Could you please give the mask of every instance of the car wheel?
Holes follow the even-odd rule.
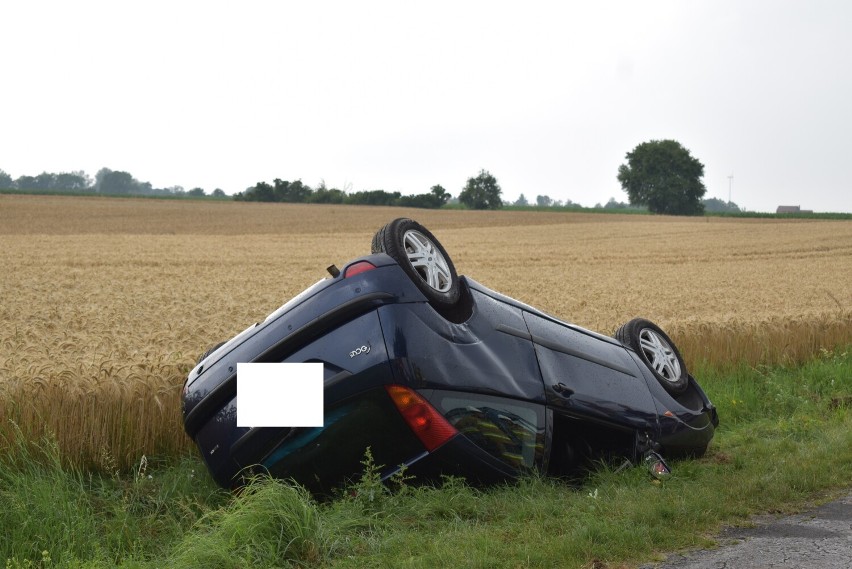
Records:
[[[374,236],[372,242],[372,253],[386,253],[398,263],[419,289],[436,308],[450,308],[458,303],[460,296],[460,284],[455,268],[445,249],[430,231],[417,222],[407,218],[397,218],[381,228]]]
[[[669,393],[676,395],[684,392],[688,385],[688,375],[686,367],[680,353],[672,340],[656,325],[648,320],[637,318],[626,323],[616,331],[614,337],[622,343],[635,351],[649,368],[659,382]]]

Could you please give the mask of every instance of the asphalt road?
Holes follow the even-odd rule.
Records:
[[[717,549],[670,555],[664,563],[643,565],[641,569],[758,569],[793,568],[852,569],[852,492],[844,497],[803,513],[783,518],[763,516],[754,520],[756,526],[748,528],[732,528],[725,530],[718,539],[719,545]]]

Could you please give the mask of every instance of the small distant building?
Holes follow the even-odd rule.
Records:
[[[808,214],[813,213],[813,210],[803,210],[798,206],[778,206],[775,214]]]

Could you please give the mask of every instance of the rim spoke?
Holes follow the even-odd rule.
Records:
[[[421,254],[417,253],[408,254],[408,258],[412,265],[416,267],[427,266],[428,260],[427,262],[427,257]]]
[[[441,285],[438,276],[438,272],[436,271],[434,266],[430,266],[428,273],[429,278],[428,279],[429,285],[433,288],[440,290]]]

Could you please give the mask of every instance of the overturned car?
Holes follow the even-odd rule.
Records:
[[[399,218],[382,227],[372,240],[372,254],[353,260],[340,270],[329,266],[330,277],[315,284],[259,322],[205,354],[187,378],[183,392],[184,429],[196,443],[214,479],[223,487],[239,486],[247,474],[259,471],[295,480],[317,493],[326,493],[360,474],[367,447],[387,478],[404,466],[407,474],[427,480],[446,474],[467,477],[471,482],[488,483],[510,479],[533,469],[548,473],[571,474],[599,457],[623,457],[637,463],[653,452],[669,457],[704,454],[718,424],[716,409],[686,368],[676,346],[660,328],[643,318],[629,321],[611,338],[562,321],[457,274],[448,253],[430,231],[411,219]],[[320,362],[323,368],[324,422],[322,427],[237,427],[237,364],[243,362]]]

